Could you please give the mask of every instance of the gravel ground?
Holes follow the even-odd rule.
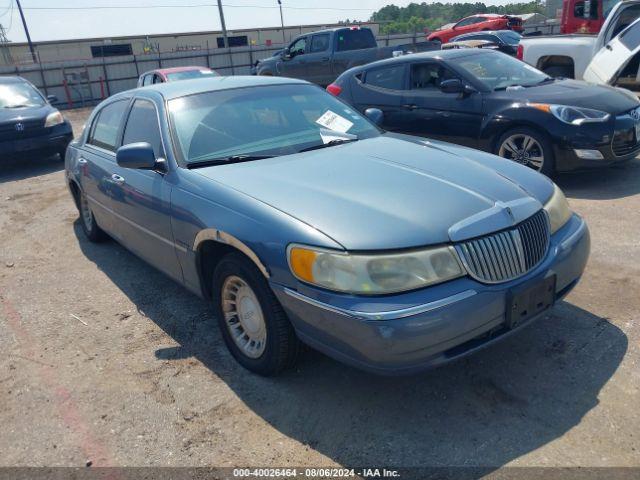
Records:
[[[640,466],[640,328],[640,160],[616,169],[570,175],[558,179],[574,208],[588,220],[592,234],[592,254],[583,280],[570,296],[543,319],[514,337],[463,361],[414,377],[384,378],[357,371],[309,350],[295,370],[273,380],[251,375],[238,366],[226,351],[208,305],[112,242],[95,245],[84,240],[74,206],[63,182],[63,163],[55,158],[4,162],[0,174],[0,359],[0,466],[83,466],[90,460],[94,466],[307,466],[355,465],[436,466],[463,465],[504,466]],[[78,133],[86,111],[69,112]]]

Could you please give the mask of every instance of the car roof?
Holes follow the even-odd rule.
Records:
[[[199,70],[211,70],[207,67],[199,66],[183,66],[179,67],[161,68],[152,71],[163,74],[165,74],[181,72]]]
[[[464,18],[477,17],[484,17],[495,18],[502,17],[503,15],[492,13],[487,13],[483,14],[474,14]]]
[[[403,63],[418,60],[441,60],[448,61],[457,58],[478,54],[495,53],[491,51],[476,49],[451,49],[449,50],[435,50],[426,52],[414,53],[392,58],[382,60],[370,63],[356,68],[359,71],[364,71],[375,67],[397,63]]]
[[[347,30],[371,30],[367,27],[362,27],[355,25],[350,26],[335,27],[301,34],[299,37],[304,36],[312,35],[322,33],[330,33],[338,31]]]
[[[128,96],[137,91],[143,92],[155,92],[160,94],[167,100],[200,93],[258,86],[281,85],[289,84],[312,85],[306,81],[283,77],[257,76],[220,76],[218,77],[210,77],[174,82],[159,83],[120,93],[113,97]]]
[[[0,76],[0,84],[8,84],[26,82],[26,80],[21,77],[17,76]]]

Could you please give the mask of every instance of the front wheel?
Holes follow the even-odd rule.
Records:
[[[225,343],[233,356],[242,366],[255,373],[266,376],[275,375],[294,364],[301,346],[293,328],[280,304],[262,274],[251,261],[239,253],[231,253],[224,257],[215,269],[213,276],[213,289],[212,294],[219,324]]]
[[[502,157],[516,162],[529,167],[551,177],[555,171],[555,161],[552,146],[548,138],[545,134],[529,128],[515,128],[504,133],[497,142],[496,154]]]

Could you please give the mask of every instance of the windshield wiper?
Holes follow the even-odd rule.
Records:
[[[186,168],[191,169],[216,165],[238,163],[250,161],[266,159],[275,157],[275,155],[252,155],[240,154],[226,157],[214,158],[197,161],[188,164]]]
[[[354,142],[358,140],[358,138],[349,138],[347,139],[334,139],[326,143],[316,145],[309,147],[303,149],[298,152],[299,153],[315,150],[347,143]]]
[[[11,109],[18,108],[22,108],[31,106],[33,105],[25,104],[14,104],[12,105],[7,105],[3,108]]]

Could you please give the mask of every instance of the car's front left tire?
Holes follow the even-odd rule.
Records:
[[[555,172],[555,159],[552,145],[547,135],[539,131],[526,127],[518,127],[509,130],[501,135],[496,144],[495,153],[502,157],[516,162],[538,171],[548,176],[552,176]]]
[[[252,262],[240,253],[233,252],[227,255],[219,262],[213,273],[212,294],[215,310],[224,341],[234,358],[245,368],[255,373],[266,376],[276,375],[294,364],[300,351],[300,343],[290,322],[263,275]]]

